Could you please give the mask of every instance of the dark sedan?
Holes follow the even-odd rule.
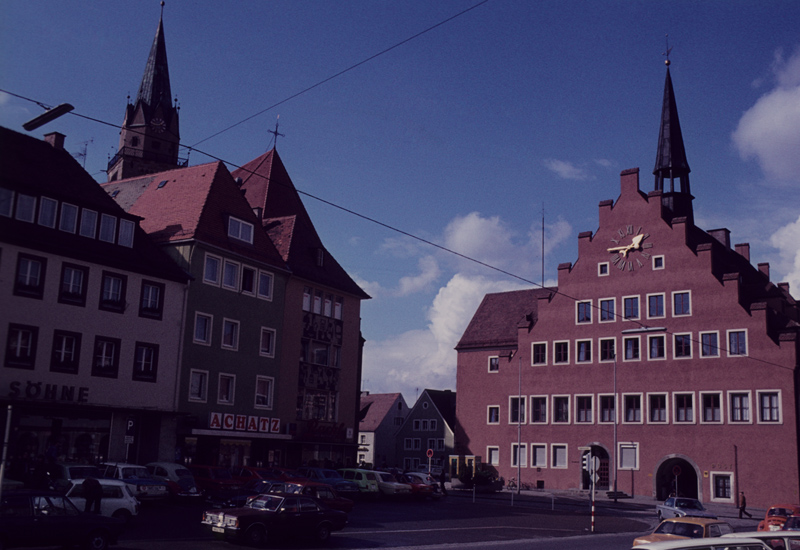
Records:
[[[81,545],[94,550],[104,550],[111,544],[115,544],[126,523],[121,519],[81,512],[64,496],[48,491],[26,490],[3,492],[0,508],[0,548]]]
[[[244,507],[231,509],[218,509],[207,511],[203,514],[202,524],[217,538],[233,542],[241,542],[253,545],[261,545],[275,536],[311,536],[318,542],[328,541],[332,531],[342,530],[347,521],[347,513],[331,509],[315,499],[301,495],[281,494],[264,494],[252,499]]]

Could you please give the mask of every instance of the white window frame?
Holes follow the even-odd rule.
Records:
[[[630,392],[628,393],[621,393],[620,404],[621,406],[620,417],[622,424],[636,425],[640,425],[644,423],[644,417],[646,413],[646,409],[644,401],[644,394],[640,392]],[[626,398],[629,397],[639,397],[639,420],[627,420],[627,407]]]
[[[557,395],[553,395],[551,399],[551,410],[549,411],[551,415],[550,420],[550,424],[555,425],[569,425],[573,423],[573,419],[571,418],[572,410],[572,396],[569,394],[561,394]],[[564,398],[567,400],[567,412],[570,417],[567,421],[558,421],[556,415],[556,406],[557,400]]]
[[[500,366],[499,361],[499,356],[489,356],[487,359],[487,372],[490,373],[498,373],[500,369],[499,366]],[[493,360],[496,360],[497,369],[492,369],[492,364]]]
[[[82,208],[81,210],[80,223],[78,229],[78,234],[83,237],[94,239],[96,236],[97,232],[98,212],[90,209]]]
[[[598,393],[596,402],[597,404],[596,410],[597,418],[597,423],[601,425],[603,424],[612,425],[619,422],[619,400],[614,393]],[[603,420],[602,415],[603,411],[602,408],[603,398],[608,397],[614,398],[614,417],[610,420]]]
[[[618,442],[617,446],[618,470],[623,471],[638,471],[640,468],[639,442]],[[632,449],[634,453],[635,466],[627,466],[623,464],[623,449]]]
[[[678,333],[673,333],[672,338],[672,355],[674,360],[689,360],[693,359],[694,355],[695,342],[692,337],[692,332],[680,332]],[[689,356],[678,356],[677,353],[676,337],[688,337],[689,343]]]
[[[260,331],[259,352],[259,356],[273,358],[275,357],[275,351],[277,340],[277,334],[276,330],[271,328],[262,326]],[[265,352],[264,347],[264,337],[265,333],[270,334],[271,342],[270,349]]]
[[[731,358],[748,357],[749,355],[749,340],[748,329],[744,328],[738,329],[731,329],[726,331],[726,343],[727,357]],[[745,345],[745,354],[732,353],[730,345],[730,338],[732,333],[740,333],[744,333]]]
[[[527,424],[527,396],[509,396],[508,401],[508,424],[512,425],[523,424],[521,425]],[[515,399],[520,399],[518,409],[520,416],[519,422],[515,421],[512,421],[512,401]]]
[[[210,346],[212,345],[213,337],[213,315],[197,311],[196,310],[195,315],[193,334],[193,343],[201,345]],[[206,333],[207,339],[203,340],[197,338],[197,321],[198,317],[203,317],[208,319],[207,334]]]
[[[752,392],[749,390],[729,390],[726,392],[727,412],[727,418],[728,424],[735,425],[746,425],[754,423],[754,414]],[[749,417],[747,420],[733,420],[734,408],[732,404],[732,398],[735,396],[746,396],[747,400],[747,409]]]
[[[599,309],[598,310],[598,323],[611,323],[616,322],[617,318],[616,298],[612,297],[602,298],[598,300]],[[602,317],[604,312],[603,307],[604,302],[608,302],[612,303],[613,311],[611,315],[611,319],[603,320]]]
[[[15,192],[11,189],[0,187],[0,216],[7,217],[11,217],[13,213],[13,209],[15,201]]]
[[[261,410],[271,410],[273,407],[273,399],[275,383],[274,377],[260,375],[256,375],[256,382],[254,392],[254,408]],[[258,404],[259,399],[258,386],[259,381],[264,381],[268,383],[268,394],[265,396],[266,404]]]
[[[188,402],[206,403],[207,401],[209,380],[209,370],[191,369],[190,372],[188,395]],[[201,397],[194,397],[192,394],[192,383],[195,375],[199,375],[203,376],[205,381]]]
[[[577,425],[589,425],[595,423],[595,403],[594,394],[576,394],[573,399],[574,403],[574,409],[573,413],[574,417],[574,423]],[[587,397],[591,400],[591,407],[590,416],[589,420],[583,421],[579,419],[578,408],[579,399]]]
[[[700,391],[698,398],[698,423],[703,424],[718,425],[724,423],[726,416],[726,409],[727,409],[724,396],[721,391]],[[705,420],[705,412],[704,397],[708,395],[716,395],[719,400],[719,420]]]
[[[652,260],[652,270],[661,270],[665,269],[665,255],[657,255],[652,257],[651,262]]]
[[[255,296],[257,292],[258,282],[258,269],[248,265],[241,264],[240,271],[240,290],[243,295],[251,296]],[[252,272],[252,286],[250,290],[245,289],[244,283],[245,277],[245,271]]]
[[[638,362],[642,360],[642,350],[641,339],[639,335],[632,336],[623,336],[622,341],[622,362]],[[627,358],[627,341],[636,341],[638,344],[638,358]]]
[[[529,424],[534,425],[545,425],[550,423],[550,404],[549,395],[529,395]],[[543,422],[533,420],[533,403],[535,399],[540,399],[544,398],[545,416],[546,420]]]
[[[672,394],[672,404],[673,412],[672,423],[678,425],[689,425],[697,423],[697,409],[698,405],[696,392],[692,391],[674,391]],[[692,416],[691,420],[680,421],[677,419],[678,411],[678,407],[676,403],[677,398],[683,395],[692,395]]]
[[[241,338],[240,327],[240,322],[236,320],[227,318],[223,318],[222,326],[221,339],[220,344],[222,349],[234,351],[238,351],[240,336]],[[235,326],[235,341],[233,345],[225,344],[225,338],[226,326],[229,324]]]
[[[782,390],[775,389],[771,390],[756,390],[757,410],[755,411],[757,414],[756,420],[758,424],[776,425],[783,424]],[[778,412],[777,410],[778,420],[762,420],[761,409],[761,396],[765,394],[776,394],[777,398]]]
[[[215,286],[220,286],[221,282],[221,275],[223,260],[220,256],[208,253],[206,253],[204,258],[203,269],[203,283]],[[217,262],[217,265],[213,279],[208,278],[208,264],[209,260],[213,260]]]
[[[237,292],[240,290],[242,271],[242,264],[225,258],[223,262],[221,276],[221,285],[224,289]],[[236,268],[236,281],[232,285],[226,283],[228,265]]]
[[[236,375],[228,373],[219,373],[218,377],[217,398],[217,405],[224,405],[233,406],[235,402]],[[222,389],[223,379],[230,381],[230,394],[228,399],[224,400],[221,395]]]
[[[487,446],[486,451],[487,463],[490,465],[495,467],[500,465],[500,458],[499,454],[500,450],[498,446]]]
[[[34,223],[37,211],[37,197],[32,195],[25,194],[17,192],[17,205],[14,214],[15,219],[21,221],[29,223]],[[26,204],[24,209],[20,207],[23,200]]]
[[[544,341],[538,342],[531,342],[531,366],[539,367],[548,365],[548,342]],[[538,345],[539,346],[543,346],[544,350],[544,362],[534,362],[534,358],[535,356],[534,351],[534,347]]]
[[[597,355],[597,359],[598,363],[614,363],[616,360],[618,354],[617,353],[618,346],[617,345],[617,337],[605,338],[598,338]],[[602,359],[602,343],[605,341],[613,341],[614,343],[613,357],[609,359]]]
[[[721,354],[719,335],[719,331],[701,331],[699,334],[699,356],[701,359],[714,358],[719,358]],[[716,354],[704,354],[704,348],[703,337],[706,335],[712,335],[710,334],[716,335],[717,344],[716,347]]]
[[[500,425],[500,405],[487,405],[487,412],[486,421],[487,425]],[[491,413],[492,409],[496,409],[497,414],[496,416],[497,420],[493,422],[491,420]]]
[[[252,244],[253,242],[254,226],[250,223],[242,220],[233,216],[229,216],[228,225],[228,236],[237,240]],[[249,231],[242,231],[245,229]]]
[[[270,272],[262,270],[258,270],[257,276],[256,287],[256,293],[258,298],[269,301],[272,301],[273,297],[274,275]],[[266,294],[262,293],[262,277],[268,277],[269,279],[267,292]]]
[[[129,220],[121,219],[119,221],[119,229],[118,244],[129,248],[133,247],[135,228],[135,223]]]
[[[576,300],[575,305],[575,317],[574,317],[576,325],[584,325],[593,324],[594,319],[593,302],[592,300]],[[579,313],[580,305],[585,305],[583,304],[588,304],[589,320],[587,321],[579,321]]]
[[[621,301],[621,316],[624,321],[630,321],[637,320],[641,319],[642,312],[641,305],[641,300],[639,295],[630,295],[626,296],[622,296]],[[635,299],[637,304],[637,309],[638,315],[634,317],[626,317],[625,301],[630,299]]]
[[[571,357],[571,342],[568,340],[558,340],[553,342],[553,356],[552,354],[553,361],[552,365],[569,365]],[[556,348],[558,344],[564,344],[566,348],[567,352],[567,361],[557,361],[558,356],[556,352]]]
[[[59,230],[74,234],[76,231],[78,221],[78,217],[79,210],[78,206],[70,203],[62,202],[61,208],[61,212],[59,220]],[[70,219],[72,223],[70,227]]]
[[[575,365],[588,365],[594,363],[593,344],[593,339],[575,339]],[[580,344],[588,342],[589,346],[589,350],[590,360],[580,360]]]
[[[671,299],[672,317],[690,317],[693,313],[693,299],[691,290],[680,290],[676,291],[671,291]],[[680,294],[687,294],[689,301],[689,312],[680,314],[676,313],[675,308],[675,297]]]
[[[567,469],[569,465],[569,446],[565,443],[550,443],[550,467],[553,469]],[[556,461],[556,452],[560,449],[564,449],[564,460],[563,464]]]
[[[665,425],[670,424],[671,416],[670,414],[671,410],[671,403],[670,394],[667,392],[646,392],[647,410],[647,416],[646,423],[648,424]],[[664,420],[652,420],[651,396],[662,396],[664,399],[665,412],[664,410]]]
[[[647,348],[646,352],[648,361],[667,361],[667,342],[665,333],[660,333],[658,334],[648,335],[647,340]],[[664,351],[663,356],[653,358],[650,354],[651,344],[651,340],[655,338],[662,338],[664,342]]]
[[[40,205],[37,219],[37,223],[42,226],[50,228],[55,228],[58,211],[58,201],[51,198],[42,196],[40,199]],[[46,209],[45,207],[46,203],[50,208]]]
[[[646,319],[662,319],[666,318],[667,313],[666,294],[663,292],[652,293],[646,294],[646,303],[645,305],[647,309],[646,314]],[[663,311],[663,315],[658,315],[650,316],[650,297],[660,296],[662,299]]]
[[[605,277],[609,275],[610,271],[610,263],[608,262],[599,262],[598,265],[598,277]]]
[[[511,445],[511,455],[510,457],[511,467],[515,468],[517,467],[517,463],[519,460],[519,466],[523,468],[527,468],[528,463],[527,443],[522,443],[512,442]]]
[[[114,244],[116,241],[116,235],[117,217],[102,213],[100,216],[100,223],[97,235],[98,240]]]
[[[548,468],[549,461],[548,450],[548,443],[543,443],[536,442],[534,443],[530,443],[529,447],[530,449],[530,463],[531,467],[538,468]],[[541,464],[536,461],[536,449],[543,449],[543,463]]]
[[[728,471],[709,471],[709,480],[710,484],[709,489],[710,502],[721,503],[734,504],[736,493],[736,486],[734,472]],[[730,498],[720,498],[715,496],[715,479],[720,476],[730,477]]]

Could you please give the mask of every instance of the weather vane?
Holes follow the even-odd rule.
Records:
[[[279,124],[279,114],[276,120],[275,130],[269,130],[268,132],[273,134],[275,137],[274,147],[276,150],[277,146],[277,140],[278,136],[285,137],[285,135],[281,133],[278,132]]]
[[[666,46],[666,50],[662,55],[666,56],[665,65],[669,66],[670,64],[669,56],[672,48],[669,46],[668,35],[667,33],[665,36]]]

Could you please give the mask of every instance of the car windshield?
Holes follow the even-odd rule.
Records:
[[[703,526],[699,525],[678,522],[666,521],[661,524],[656,530],[655,533],[662,534],[668,534],[690,538],[702,538],[704,534]]]
[[[245,507],[262,510],[275,511],[279,509],[284,499],[279,497],[266,495],[260,495],[247,503]]]
[[[774,508],[769,509],[768,514],[768,516],[787,516],[791,515],[791,512],[786,508],[772,507]]]
[[[149,479],[151,478],[150,474],[146,468],[142,467],[125,467],[121,469],[122,479],[131,479],[135,478],[144,479]]]
[[[692,499],[678,499],[676,502],[676,508],[699,510],[704,510],[703,506],[699,501]]]

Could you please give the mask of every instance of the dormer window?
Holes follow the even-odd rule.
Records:
[[[229,222],[228,233],[229,237],[252,244],[253,242],[253,225],[233,217],[229,217]]]

